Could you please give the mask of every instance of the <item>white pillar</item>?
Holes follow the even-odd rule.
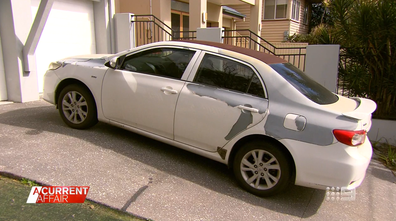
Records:
[[[207,26],[207,21],[205,20],[207,17],[207,0],[192,0],[194,1],[189,1],[189,27],[190,31],[194,31],[198,29],[199,28],[206,28]]]
[[[30,0],[21,1],[19,0],[2,0],[0,3],[0,32],[3,51],[7,52],[7,56],[3,56],[5,74],[7,89],[7,94],[8,100],[16,102],[26,102],[40,99],[39,98],[37,72],[35,56],[31,55],[28,56],[30,73],[24,73],[22,65],[23,63],[23,48],[29,33],[32,25],[31,2]]]
[[[1,35],[0,38],[0,101],[5,100],[7,100],[7,91],[6,82],[4,66],[3,61],[3,56],[1,42]]]
[[[152,0],[153,7],[152,10],[154,15],[155,15],[168,26],[171,27],[171,0]]]
[[[222,28],[223,26],[223,9],[221,5],[211,4],[213,3],[207,3],[208,19],[210,21],[216,22],[217,23],[219,28]],[[213,25],[212,27],[214,27]]]
[[[103,0],[99,2],[93,2],[94,14],[95,39],[96,41],[96,53],[101,54],[106,54],[115,53],[113,42],[114,42],[113,27],[114,23],[113,22],[113,17],[115,13],[115,7],[114,0]]]
[[[262,18],[262,0],[255,0],[255,5],[251,5],[250,8],[250,12],[251,16],[250,20],[250,24],[249,28],[251,31],[259,36],[261,36],[261,28],[262,22],[261,24]],[[257,37],[253,39],[255,40],[259,43],[260,43],[260,39]],[[258,49],[258,44],[257,47]]]
[[[116,13],[114,16],[114,21],[115,39],[114,37],[115,45],[115,52],[117,53],[128,49],[133,48],[136,46],[135,35],[135,29],[131,19],[133,14],[131,13]]]
[[[329,90],[335,93],[337,89],[338,67],[339,61],[339,57],[340,45],[308,45],[306,52],[306,60],[305,73],[316,81],[324,86]]]

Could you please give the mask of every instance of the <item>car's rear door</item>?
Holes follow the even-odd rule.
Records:
[[[248,64],[238,60],[213,54],[201,52],[199,60],[193,70],[188,82],[181,92],[176,109],[175,120],[175,140],[202,149],[210,151],[216,151],[217,147],[223,147],[227,142],[240,133],[260,122],[267,115],[268,102],[261,78],[259,76],[253,67]]]
[[[185,80],[183,80],[183,74],[192,69],[187,67],[197,51],[187,49],[170,47],[163,47],[148,49],[122,58],[122,65],[117,69],[110,69],[106,74],[103,82],[102,91],[102,103],[104,116],[110,120],[153,133],[173,140],[173,126],[176,103],[180,92],[185,84]]]

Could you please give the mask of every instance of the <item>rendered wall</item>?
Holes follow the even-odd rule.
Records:
[[[94,24],[93,1],[67,0],[57,0],[54,3],[39,42],[36,51],[37,68],[39,91],[42,92],[43,88],[43,77],[47,69],[50,62],[75,55],[92,54],[96,53],[96,48]],[[34,19],[36,13],[40,2],[40,0],[32,0],[32,4],[31,8],[32,14],[32,19]]]
[[[5,73],[3,61],[3,55],[1,43],[1,35],[0,38],[0,101],[5,100],[7,100],[7,91],[6,84]]]
[[[396,125],[396,121],[373,119],[372,124],[371,130],[368,133],[368,135],[369,139],[373,141],[388,142],[389,144],[396,145],[396,129],[395,131]]]
[[[337,87],[338,66],[339,60],[339,55],[340,45],[308,45],[306,51],[306,64],[305,73],[316,81],[323,85],[329,90],[336,93]]]
[[[23,1],[13,0],[6,0],[4,1],[0,1],[0,31],[3,54],[3,60],[7,93],[7,100],[18,102],[26,102],[40,99],[39,98],[38,93],[37,76],[35,58],[35,56],[29,56],[29,66],[30,72],[24,72],[22,65],[23,59],[22,51],[30,30],[32,22],[30,7],[30,0]]]

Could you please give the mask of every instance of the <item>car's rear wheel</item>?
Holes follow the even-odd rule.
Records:
[[[291,175],[291,166],[282,150],[276,145],[272,143],[263,141],[253,141],[246,144],[239,149],[234,159],[233,168],[235,176],[238,182],[243,188],[252,193],[259,196],[270,196],[279,193],[287,187],[289,183]]]
[[[85,129],[91,127],[97,123],[97,114],[96,105],[93,97],[90,91],[86,87],[76,84],[65,86],[61,92],[58,99],[58,106],[59,112],[63,121],[69,126],[73,128],[80,129]]]

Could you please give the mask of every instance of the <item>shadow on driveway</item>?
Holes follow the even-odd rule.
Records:
[[[279,195],[268,198],[260,198],[248,193],[240,188],[235,181],[231,171],[226,166],[222,164],[174,147],[104,123],[100,123],[88,130],[77,130],[67,127],[62,121],[57,111],[54,106],[49,106],[43,101],[33,102],[28,105],[22,104],[10,104],[18,107],[0,107],[0,124],[2,124],[29,129],[25,133],[32,136],[37,136],[37,140],[43,131],[61,134],[87,141],[99,147],[113,151],[134,160],[150,166],[169,174],[187,180],[203,187],[217,192],[243,201],[249,204],[269,209],[281,213],[304,218],[310,217],[316,213],[324,200],[325,195],[325,191],[295,186],[290,187],[287,191]]]

